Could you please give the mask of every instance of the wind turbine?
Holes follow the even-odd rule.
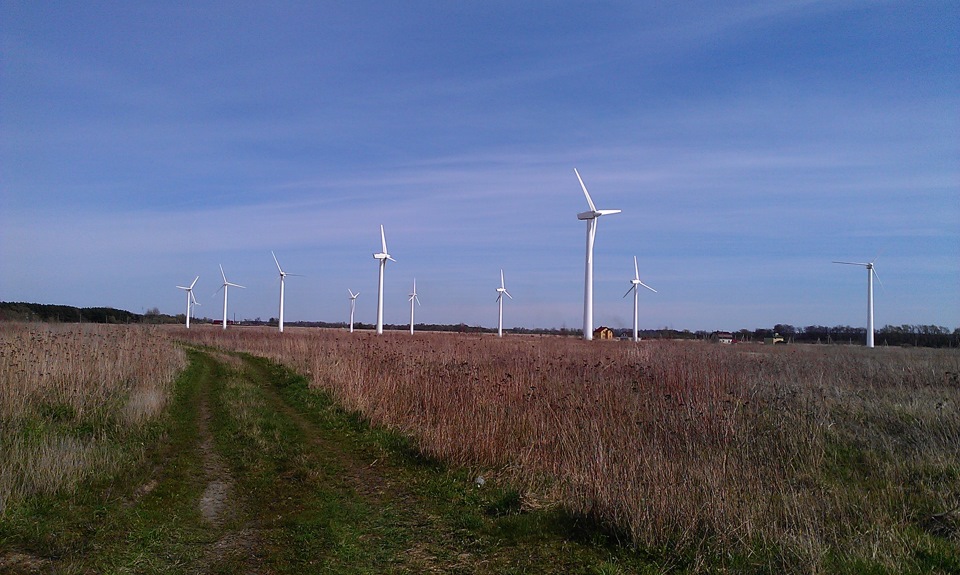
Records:
[[[195,303],[195,299],[193,295],[193,288],[199,278],[198,275],[188,287],[180,286],[175,286],[180,289],[185,290],[187,303],[186,304],[186,328],[189,329],[190,325],[192,299]]]
[[[192,305],[191,312],[189,317],[192,316],[192,313],[195,313],[195,307],[201,305],[197,300],[194,294],[191,291],[191,295]]]
[[[501,286],[496,290],[498,293],[497,299],[498,305],[498,337],[502,337],[503,334],[502,329],[503,294],[512,299],[513,299],[505,287],[503,271],[501,268],[500,272],[501,278]]]
[[[833,261],[833,263],[838,264],[864,266],[867,271],[867,322],[866,347],[870,348],[874,348],[874,315],[873,292],[873,279],[875,275],[879,282],[879,277],[874,268],[874,264],[876,257],[874,260],[867,263],[838,261]]]
[[[232,286],[244,289],[244,286],[233,283],[227,281],[221,263],[220,266],[221,274],[224,282],[218,292],[222,289],[224,296],[223,315],[222,326],[225,331],[227,328],[227,314],[228,292],[228,287]]]
[[[354,329],[354,315],[356,303],[356,300],[360,293],[354,294],[349,288],[348,291],[350,298],[350,333],[353,333]]]
[[[621,213],[620,209],[610,210],[597,210],[578,171],[574,168],[576,174],[584,193],[587,202],[590,209],[577,215],[578,220],[587,220],[584,302],[583,339],[590,341],[593,337],[593,252],[597,221],[600,216]]]
[[[634,255],[635,269],[635,278],[630,281],[632,285],[624,295],[624,299],[632,290],[634,293],[634,304],[633,341],[635,342],[639,341],[638,334],[638,287],[642,286],[655,293],[657,293],[655,289],[643,283],[639,278],[637,259]]]
[[[416,281],[414,277],[413,284],[413,291],[409,294],[409,298],[411,307],[410,318],[410,330],[411,336],[414,332],[414,303],[419,306],[420,304],[416,291]]]
[[[379,261],[379,275],[378,292],[377,315],[376,334],[382,334],[383,330],[383,282],[385,265],[387,260],[396,262],[397,261],[388,254],[384,231],[382,223],[381,225],[381,233],[382,251],[379,253],[374,253],[373,257]]]
[[[279,272],[280,282],[279,319],[279,332],[283,333],[284,317],[284,285],[286,276],[294,276],[303,277],[298,274],[291,274],[283,271],[273,251],[271,251]]]

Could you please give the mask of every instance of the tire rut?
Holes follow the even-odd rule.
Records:
[[[217,526],[222,525],[230,502],[233,480],[230,472],[216,451],[211,430],[211,421],[212,417],[209,402],[209,385],[205,393],[201,394],[198,412],[199,414],[197,423],[200,440],[198,447],[202,456],[203,472],[207,484],[198,504],[201,514],[207,522]]]
[[[236,526],[230,524],[240,517],[240,503],[236,498],[235,479],[223,459],[217,452],[212,430],[213,418],[210,401],[215,390],[211,380],[216,375],[208,372],[208,377],[204,379],[199,396],[197,426],[199,441],[197,447],[201,455],[203,477],[206,481],[206,486],[198,502],[200,512],[204,520],[213,527],[221,530],[219,539],[207,545],[197,573],[211,572],[218,564],[229,562],[232,572],[247,573],[260,573],[261,559],[257,552],[261,538],[259,532],[249,522]],[[211,360],[222,364],[221,358],[206,354]]]

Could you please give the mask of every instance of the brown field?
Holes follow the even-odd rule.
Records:
[[[269,357],[300,371],[347,409],[359,412],[373,424],[410,434],[424,453],[519,485],[523,508],[558,506],[601,525],[642,549],[694,558],[692,566],[729,551],[793,571],[830,571],[830,565],[878,562],[893,571],[920,552],[957,557],[960,547],[960,355],[956,350],[863,348],[847,346],[725,346],[694,342],[589,342],[555,337],[388,333],[380,337],[367,333],[291,328],[281,335],[267,328],[160,328],[2,323],[0,331],[0,515],[27,496],[72,488],[95,470],[118,470],[136,461],[140,449],[123,442],[164,413],[176,374],[185,366],[184,354],[174,343],[181,340]]]
[[[92,474],[118,469],[137,454],[125,440],[162,414],[170,396],[175,376],[185,367],[185,355],[160,330],[135,326],[32,324],[4,322],[0,324],[0,452],[3,462],[0,466],[0,519],[10,506],[33,494],[47,494],[71,488]]]
[[[960,544],[960,353],[954,350],[860,348],[845,346],[724,346],[684,341],[592,342],[552,337],[496,337],[452,334],[350,334],[336,330],[290,329],[281,336],[270,329],[178,329],[174,337],[272,358],[310,376],[313,385],[328,391],[347,409],[359,411],[373,423],[414,436],[422,452],[487,473],[495,473],[521,485],[524,506],[560,505],[607,527],[645,549],[676,549],[685,553],[768,553],[774,562],[820,570],[834,559],[879,561],[892,569],[935,537]]]

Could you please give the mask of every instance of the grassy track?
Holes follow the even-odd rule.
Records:
[[[307,387],[305,380],[263,359],[205,350],[190,350],[190,366],[180,378],[164,433],[140,469],[120,478],[103,478],[70,495],[36,498],[0,523],[0,573],[429,573],[583,573],[658,572],[665,567],[683,570],[684,564],[663,565],[611,544],[610,539],[556,510],[521,511],[519,494],[490,480],[480,488],[466,471],[452,471],[435,462],[421,458],[403,437],[371,428]]]

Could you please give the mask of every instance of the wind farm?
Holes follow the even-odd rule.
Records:
[[[1,3],[0,300],[0,573],[673,573],[960,573],[960,205],[957,201],[960,2],[928,2],[462,3],[245,3],[241,11],[199,0],[186,3]]]
[[[599,218],[606,215],[623,214],[621,209],[598,209],[578,169],[572,168],[588,210],[577,214],[578,220],[586,222],[586,235],[583,284],[583,326],[579,333],[580,337],[586,341],[592,341],[594,337],[594,258],[596,234]],[[388,251],[384,225],[380,224],[380,251],[372,254],[378,265],[376,313],[373,329],[379,335],[384,333],[385,272],[387,261],[397,262]],[[630,287],[621,299],[633,294],[633,312],[630,321],[631,331],[619,338],[640,343],[639,293],[640,287],[657,294],[655,289],[640,280],[638,258],[634,255],[634,276],[630,281]],[[868,272],[865,342],[867,348],[875,348],[874,305],[873,278],[878,277],[874,268],[874,261],[868,262],[832,261],[836,264],[863,266]],[[285,281],[288,276],[300,276],[283,270],[275,253],[270,251],[275,264],[280,289],[278,315],[275,321],[280,333],[284,333],[285,319]],[[503,312],[504,298],[514,299],[506,289],[503,269],[500,269],[500,286],[496,288],[498,312],[495,332],[499,338],[504,336]],[[420,303],[414,278],[411,292],[407,294],[407,301],[410,307],[409,322],[404,326],[412,336],[416,330],[415,312]],[[229,325],[227,303],[228,287],[245,287],[228,281],[220,264],[220,270],[223,281],[219,291],[223,291],[223,316],[220,320],[224,329]],[[352,334],[356,328],[357,294],[348,288],[350,307],[349,321],[342,325]],[[189,327],[193,306],[199,304],[193,294],[193,288],[199,276],[188,286],[176,286],[187,293],[187,310],[185,324]],[[446,325],[466,325],[455,320]],[[390,329],[397,329],[397,323]]]

